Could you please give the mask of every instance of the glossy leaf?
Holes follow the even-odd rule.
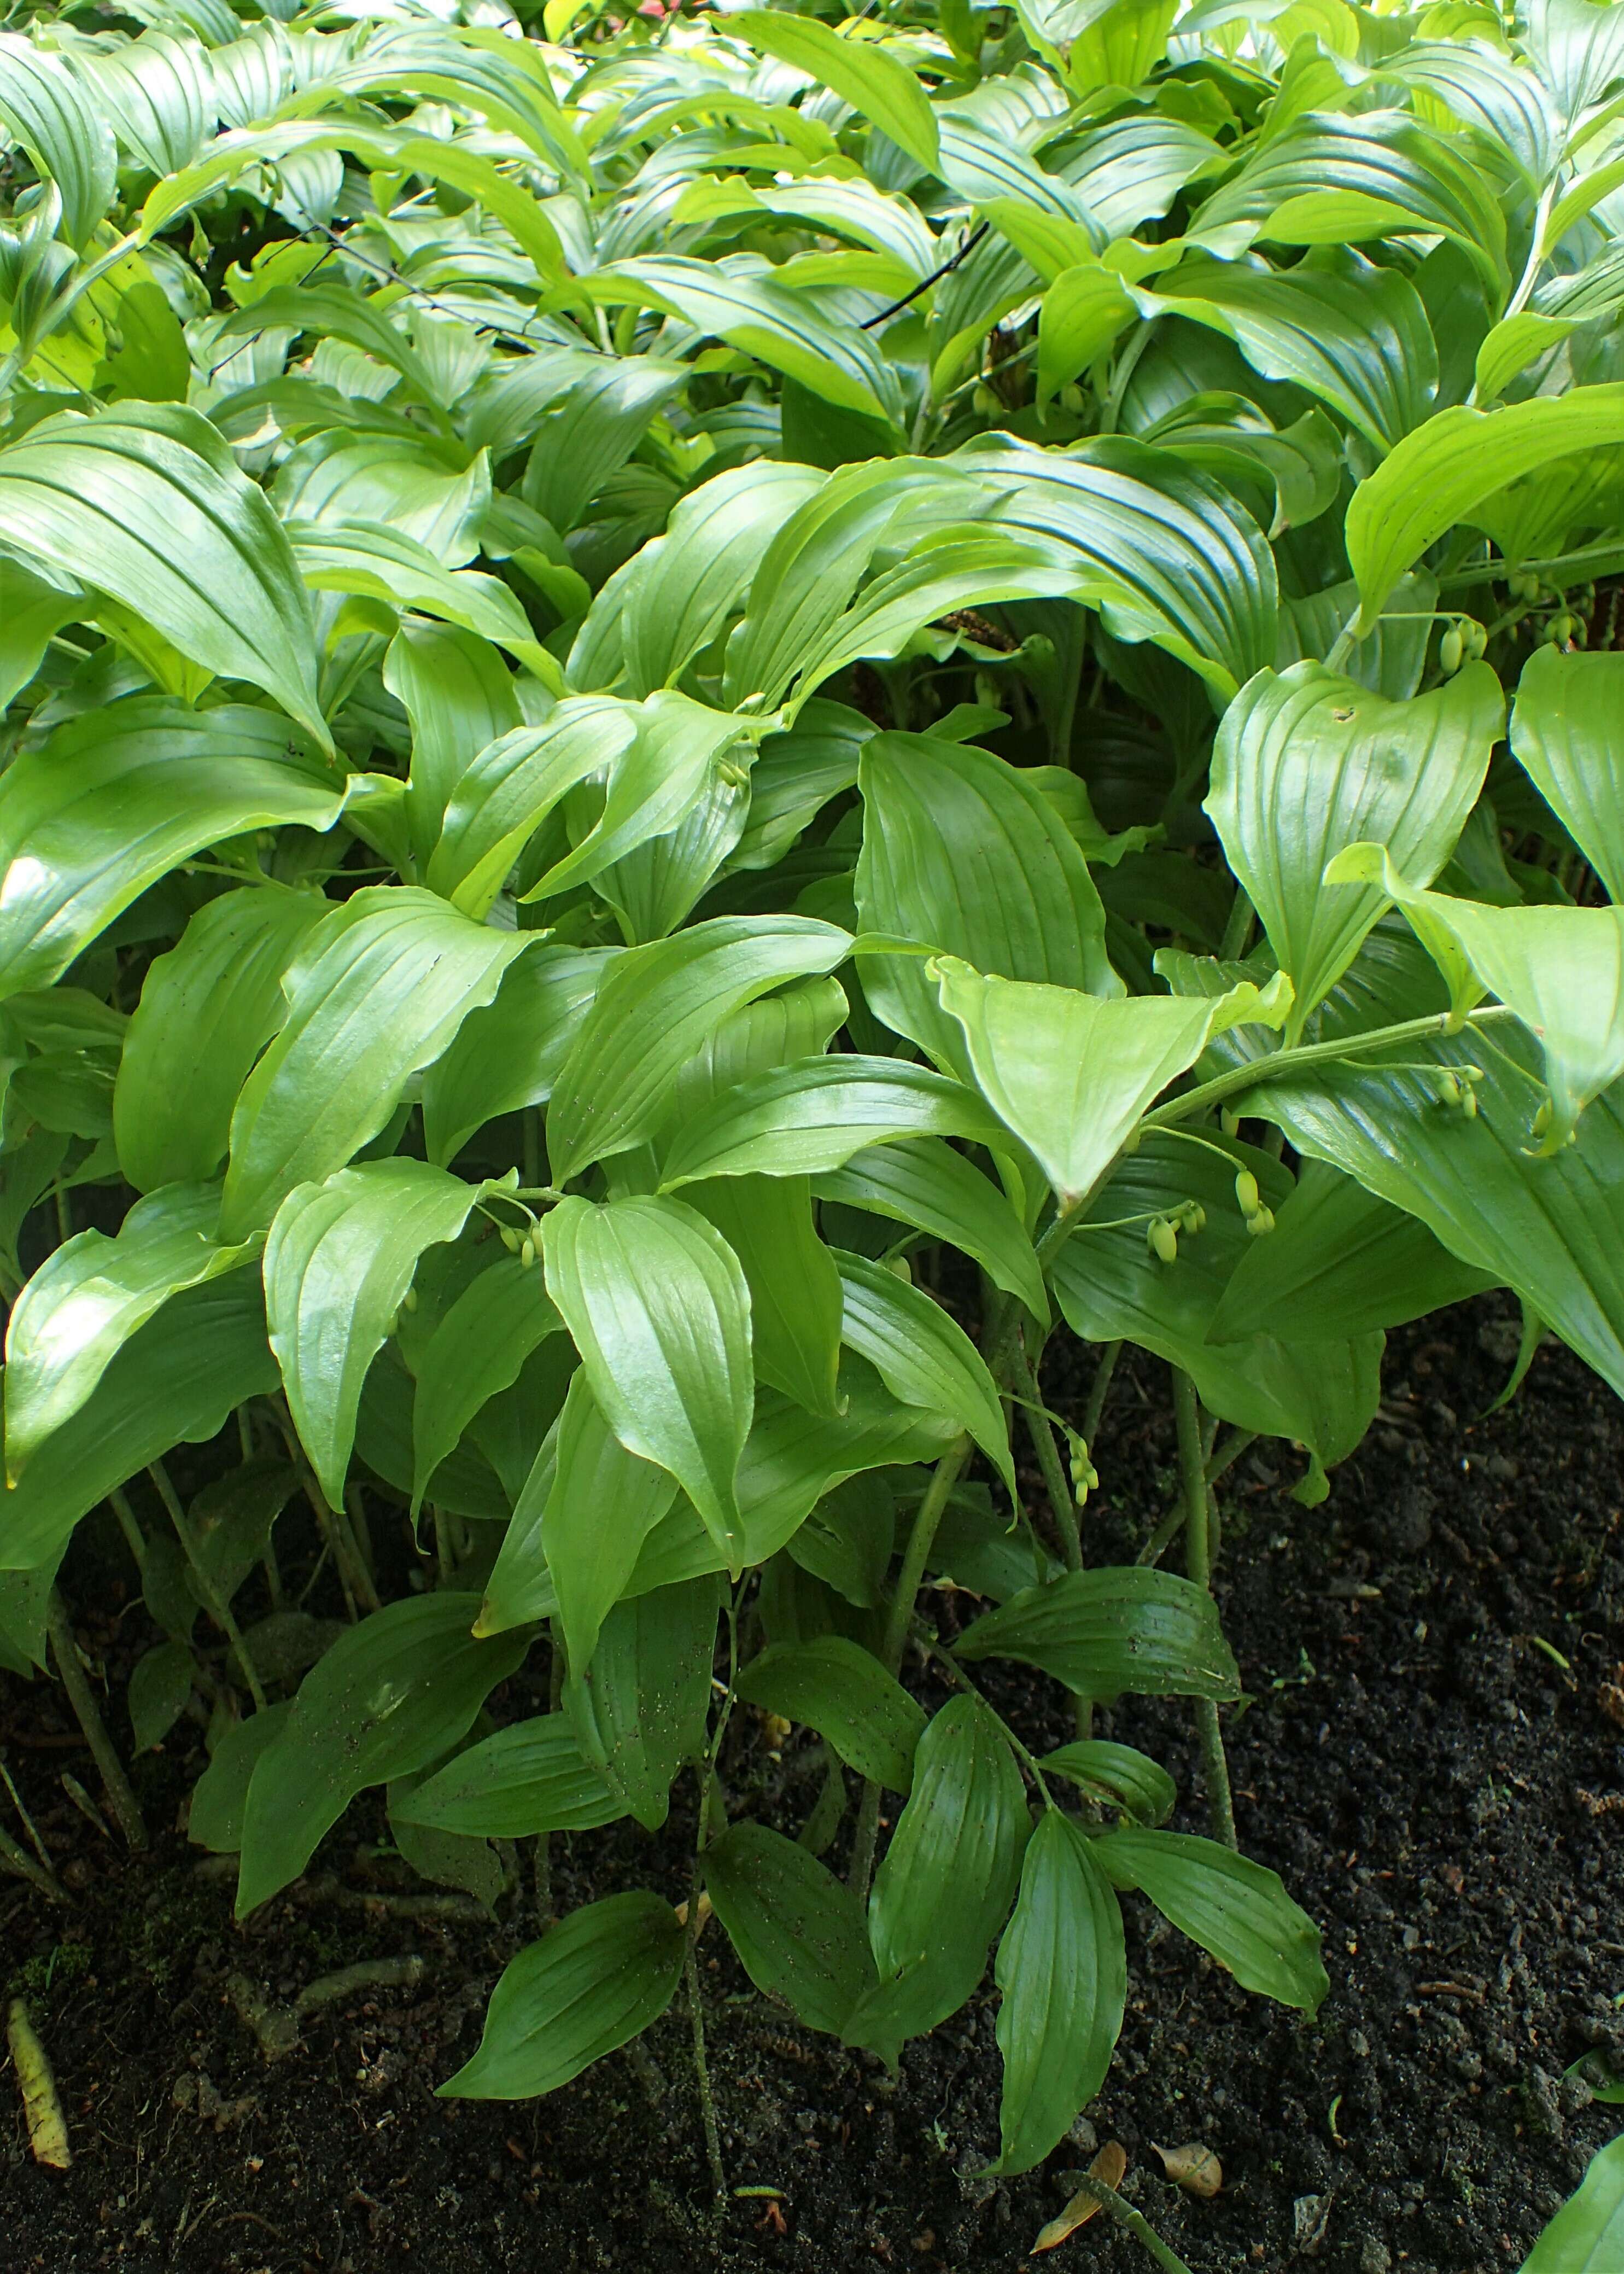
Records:
[[[838,1171],[863,1149],[897,1139],[953,1135],[997,1144],[1003,1138],[1002,1124],[976,1094],[956,1081],[901,1060],[842,1056],[798,1060],[723,1091],[676,1136],[666,1155],[663,1186],[671,1190],[700,1178],[755,1174],[788,1177]]]
[[[571,1663],[585,1668],[592,1659],[604,1620],[624,1593],[649,1535],[669,1510],[676,1495],[675,1480],[665,1470],[627,1449],[611,1428],[583,1367],[572,1379],[558,1423],[551,1478],[540,1518],[542,1544]],[[504,1575],[500,1557],[481,1616],[489,1631],[492,1602],[500,1603]],[[515,1529],[525,1524],[531,1487],[528,1485],[515,1515]]]
[[[1598,871],[1612,900],[1624,899],[1624,664],[1614,653],[1567,653],[1546,645],[1530,657],[1519,679],[1510,728],[1512,749],[1545,801]]]
[[[1139,1888],[1182,1931],[1206,1949],[1245,1987],[1312,2014],[1330,1987],[1320,1956],[1320,1932],[1286,1893],[1276,1873],[1213,1841],[1191,1835],[1145,1829],[1120,1829],[1094,1842],[1092,1853],[1117,1886]]]
[[[1520,2274],[1603,2274],[1624,2243],[1624,2139],[1623,2135],[1596,2152],[1589,2163],[1580,2187],[1545,2227],[1520,2270]]]
[[[836,1258],[843,1289],[843,1339],[872,1364],[901,1403],[942,1414],[970,1434],[1003,1478],[1013,1500],[1018,1496],[1007,1434],[996,1389],[980,1352],[939,1303],[898,1275],[862,1257],[838,1250]]]
[[[939,1137],[914,1137],[868,1147],[841,1168],[828,1171],[813,1180],[817,1198],[860,1209],[952,1243],[980,1263],[998,1287],[1018,1297],[1040,1322],[1048,1320],[1048,1300],[1033,1245],[1015,1211],[1000,1188]]]
[[[720,1593],[714,1576],[702,1576],[620,1602],[605,1616],[590,1664],[572,1669],[563,1698],[584,1755],[598,1767],[630,1813],[651,1831],[665,1822],[671,1785],[680,1768],[704,1749]]]
[[[1162,1766],[1132,1747],[1103,1739],[1078,1739],[1043,1756],[1041,1765],[1048,1773],[1062,1775],[1094,1799],[1126,1810],[1131,1816],[1154,1827],[1165,1822],[1177,1803],[1177,1787]]]
[[[703,1851],[705,1883],[723,1926],[751,1980],[768,1996],[781,1999],[807,2026],[838,2036],[861,1999],[875,1984],[875,1965],[858,1897],[804,1847],[761,1824],[745,1820],[733,1824]]]
[[[1209,1594],[1184,1578],[1152,1569],[1124,1566],[1067,1574],[1048,1585],[1017,1595],[969,1626],[954,1647],[966,1658],[1008,1657],[1039,1666],[1080,1696],[1103,1698],[1122,1694],[1193,1696],[1222,1700],[1239,1696],[1238,1675]]]
[[[472,1279],[446,1310],[429,1338],[417,1368],[417,1382],[412,1418],[414,1515],[441,1463],[449,1457],[483,1406],[517,1381],[530,1353],[562,1325],[537,1269],[524,1268],[519,1257],[503,1256]]]
[[[734,1684],[738,1697],[816,1730],[856,1773],[906,1795],[911,1788],[914,1751],[926,1724],[924,1713],[871,1653],[845,1636],[831,1634],[798,1645],[771,1645],[750,1660]]]
[[[600,1773],[584,1757],[567,1715],[550,1713],[511,1724],[463,1751],[391,1807],[392,1818],[435,1831],[467,1836],[513,1839],[550,1832],[592,1829],[617,1819],[624,1811]]]

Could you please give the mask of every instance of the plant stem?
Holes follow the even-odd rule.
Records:
[[[697,1954],[698,1938],[703,1924],[700,1900],[704,1882],[703,1857],[710,1834],[712,1795],[718,1761],[733,1706],[738,1651],[738,1606],[744,1582],[727,1598],[728,1674],[725,1699],[703,1762],[696,1765],[698,1806],[684,1954],[684,1973],[692,2026],[695,2075],[713,2190],[718,2208],[726,2201],[726,2185],[719,2132],[708,2065]]]
[[[1180,1468],[1185,1499],[1186,1574],[1192,1582],[1205,1590],[1210,1588],[1208,1486],[1202,1457],[1200,1412],[1194,1382],[1184,1368],[1173,1368],[1173,1389]],[[1237,1848],[1232,1799],[1216,1701],[1199,1698],[1194,1701],[1214,1836],[1233,1850]]]
[[[1033,1402],[1023,1408],[1027,1431],[1038,1457],[1067,1570],[1075,1573],[1083,1570],[1080,1524],[1076,1495],[1058,1451],[1048,1415],[1041,1410],[1041,1392],[1031,1361],[1018,1340],[1015,1352],[1016,1376]],[[1093,1723],[1093,1699],[1078,1694],[1072,1701],[1077,1736],[1086,1738],[1091,1735]]]
[[[1085,1408],[1080,1434],[1092,1452],[1094,1437],[1098,1430],[1111,1382],[1124,1348],[1123,1343],[1118,1340],[1102,1345]]]
[[[1165,2274],[1192,2274],[1189,2266],[1160,2236],[1139,2211],[1105,2182],[1086,2176],[1079,2182],[1079,2190],[1091,2195],[1118,2225],[1135,2238]]]
[[[888,1615],[882,1658],[894,1677],[899,1671],[917,1597],[932,1544],[952,1489],[968,1458],[971,1441],[962,1434],[939,1458],[915,1515]],[[872,1875],[878,1828],[879,1785],[871,1780],[864,1781],[847,1882],[861,1901],[866,1900]]]
[[[66,1894],[53,1874],[49,1872],[24,1849],[4,1831],[0,1829],[0,1863],[30,1884],[49,1900],[59,1903],[67,1902]]]
[[[290,1461],[298,1472],[304,1494],[316,1517],[327,1547],[331,1550],[351,1623],[357,1618],[357,1602],[369,1613],[381,1609],[381,1603],[371,1577],[361,1562],[359,1554],[341,1512],[331,1508],[308,1460],[289,1418],[279,1409],[276,1417]]]
[[[43,1873],[48,1890],[56,1900],[65,1901],[67,1898],[56,1878],[50,1856],[12,1779],[4,1756],[0,1754],[0,1777],[21,1821],[38,1861],[39,1871]],[[0,1849],[0,1856],[15,1864],[16,1843],[8,1841],[5,1849]],[[25,1871],[24,1876],[34,1878],[34,1874]]]
[[[543,1832],[537,1835],[533,1868],[537,1914],[541,1931],[553,1924],[556,1916],[552,1875],[552,1833]],[[560,1621],[551,1620],[548,1623],[549,1643],[549,1713],[555,1713],[560,1710],[565,1676],[565,1660]]]
[[[149,1839],[141,1812],[122,1763],[109,1738],[80,1662],[67,1608],[58,1591],[53,1586],[48,1602],[47,1628],[59,1675],[102,1776],[111,1809],[131,1849],[139,1850],[147,1849]]]
[[[246,1684],[256,1711],[265,1710],[267,1698],[229,1604],[220,1594],[206,1568],[190,1518],[182,1505],[161,1458],[149,1465],[148,1472],[170,1517],[211,1617],[226,1636]]]

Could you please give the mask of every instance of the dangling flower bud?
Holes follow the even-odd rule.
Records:
[[[1160,1216],[1152,1219],[1147,1228],[1147,1243],[1150,1254],[1164,1263],[1170,1264],[1177,1261],[1177,1231],[1169,1218]]]
[[[1220,1107],[1220,1122],[1225,1135],[1234,1140],[1238,1134],[1242,1120],[1238,1113],[1227,1103]]]
[[[1246,1218],[1246,1228],[1249,1234],[1255,1237],[1266,1236],[1275,1229],[1275,1220],[1273,1211],[1266,1206],[1260,1206]]]
[[[523,1269],[529,1269],[533,1266],[536,1259],[536,1250],[533,1238],[527,1235],[522,1241],[519,1250],[519,1259]]]
[[[1250,1219],[1258,1213],[1261,1206],[1261,1197],[1255,1176],[1249,1171],[1243,1169],[1236,1176],[1235,1189],[1237,1204],[1244,1217]]]
[[[1460,669],[1463,656],[1463,640],[1459,626],[1452,626],[1443,634],[1440,645],[1439,658],[1440,669],[1447,675],[1453,675]]]

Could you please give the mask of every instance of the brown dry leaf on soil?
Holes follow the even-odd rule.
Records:
[[[1098,2199],[1086,2189],[1078,2190],[1059,2215],[1042,2228],[1032,2247],[1034,2253],[1053,2250],[1096,2214],[1101,2207]],[[1114,2189],[1119,2186],[1127,2171],[1127,2155],[1120,2142],[1109,2142],[1097,2154],[1089,2166],[1089,2178]]]
[[[1190,2142],[1170,2150],[1153,2142],[1153,2147],[1163,2164],[1165,2176],[1190,2195],[1203,2198],[1214,2197],[1221,2190],[1224,2180],[1221,2163],[1215,2154],[1201,2142]]]

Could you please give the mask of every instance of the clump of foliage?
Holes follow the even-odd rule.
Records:
[[[1209,1590],[1222,1471],[1253,1436],[1296,1445],[1310,1504],[1375,1413],[1384,1329],[1493,1285],[1623,1389],[1624,656],[1613,651],[1624,541],[1624,8],[1570,0],[1383,10],[1314,0],[1074,0],[615,19],[468,4],[461,19],[147,0],[124,23],[72,5],[0,35],[7,157],[0,455],[1,1272],[9,1298],[0,1653],[77,1673],[56,1570],[76,1525],[110,1501],[166,1640],[139,1665],[129,1704],[140,1744],[206,1708],[212,1746],[192,1836],[239,1857],[244,1911],[289,1884],[356,1794],[381,1786],[400,1849],[429,1874],[493,1894],[502,1842],[665,1815],[678,1778],[698,1779],[695,1878],[749,1976],[811,2026],[891,2057],[974,1992],[995,1944],[1005,2172],[1040,2162],[1105,2077],[1125,1998],[1120,1897],[1147,1897],[1252,1989],[1312,2012],[1327,1985],[1315,1931],[1274,1876],[1236,1853],[1219,1713],[1240,1686]],[[688,1993],[703,2059],[694,1945],[706,1907],[642,1891],[578,1907],[514,1960],[454,2093],[516,2097],[562,2083]],[[1123,1343],[1168,1363],[1181,1494],[1126,1569],[1089,1556],[1090,1436]],[[828,1780],[800,1837],[727,1808],[724,1740],[746,1707],[818,1733]],[[1094,1706],[1156,1693],[1194,1701],[1214,1836],[1169,1833],[1173,1784],[1156,1761],[1092,1729]],[[1037,1758],[980,1684],[993,1660],[1035,1667],[1075,1698],[1075,1740]],[[1062,1333],[1101,1348],[1081,1433],[1044,1406],[1040,1362]],[[304,1610],[278,1560],[314,1517],[336,1621]],[[493,1728],[485,1701],[529,1661],[551,1671],[553,1710]],[[929,1719],[898,1678],[917,1644],[953,1693]],[[936,1581],[988,1606],[944,1634]],[[102,1764],[133,1838],[140,1821],[103,1732]],[[402,1517],[422,1555],[391,1589]],[[1046,1488],[1021,1504],[1018,1443]]]

